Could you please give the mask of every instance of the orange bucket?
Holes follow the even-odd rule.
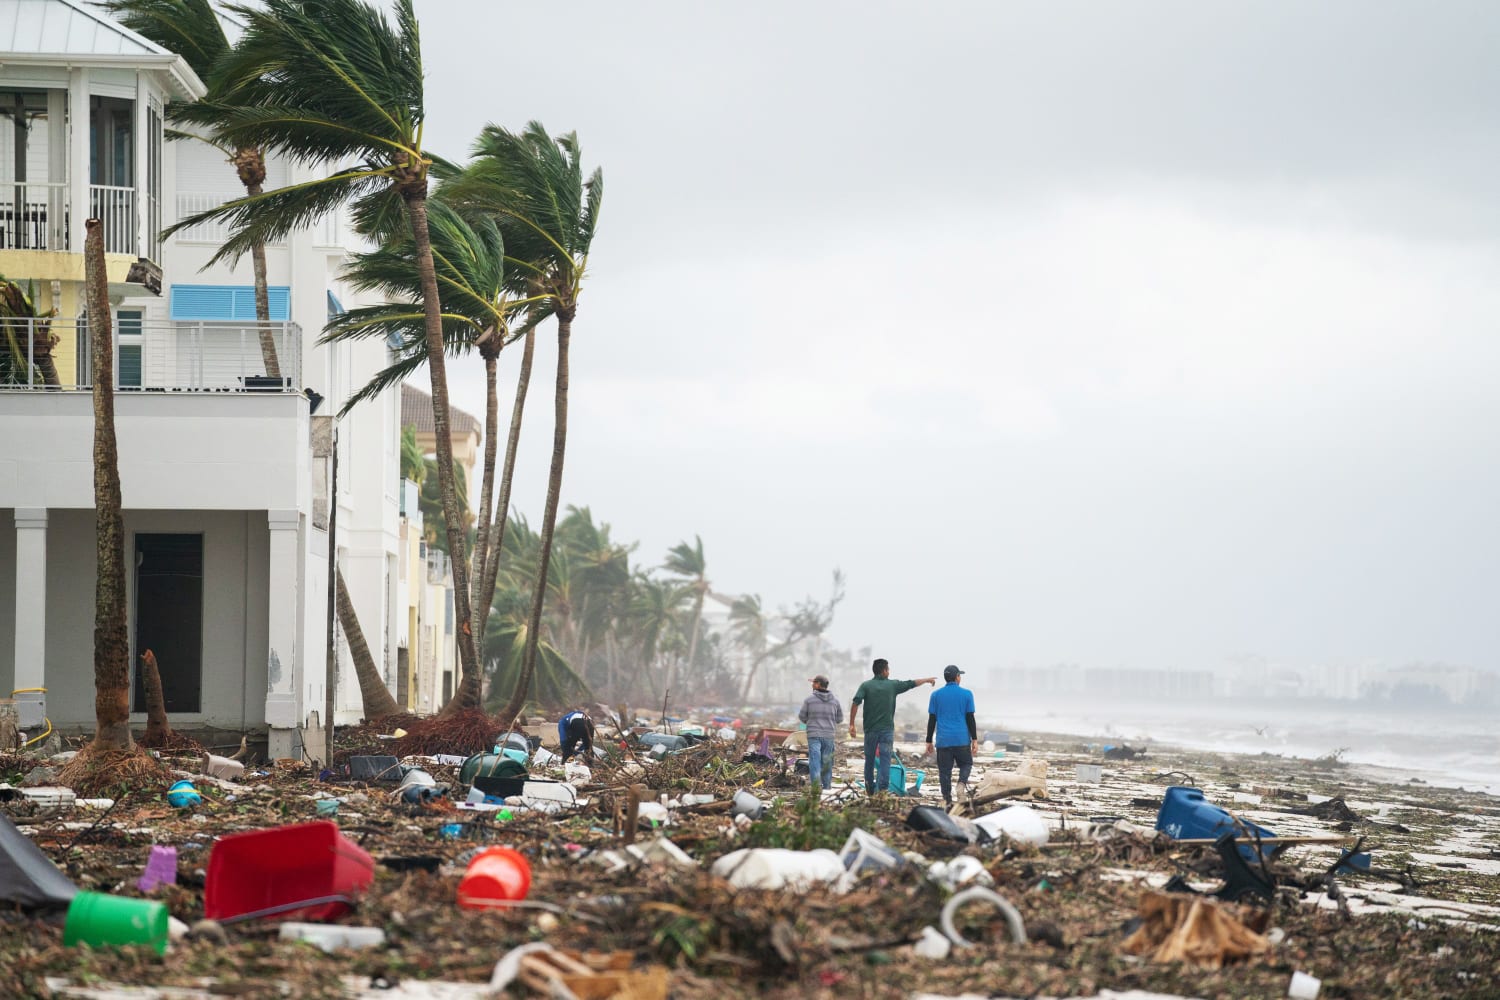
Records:
[[[530,865],[522,854],[510,847],[496,846],[487,848],[472,859],[458,887],[457,899],[459,906],[468,909],[485,909],[504,905],[508,902],[526,899],[531,883]]]

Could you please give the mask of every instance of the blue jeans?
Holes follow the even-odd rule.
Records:
[[[822,789],[831,789],[835,747],[834,737],[808,736],[809,758],[809,781],[814,784],[821,784]]]
[[[894,730],[882,730],[872,731],[866,730],[864,734],[864,777],[867,794],[873,795],[888,790],[890,767],[892,761]]]

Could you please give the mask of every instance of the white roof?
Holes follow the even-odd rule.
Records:
[[[77,0],[0,0],[0,62],[23,62],[32,63],[59,61],[152,67],[168,72],[187,97],[201,95],[203,86],[185,60]]]

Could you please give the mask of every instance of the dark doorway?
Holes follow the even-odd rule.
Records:
[[[154,652],[160,671],[166,708],[169,713],[201,712],[202,661],[203,541],[202,534],[135,534],[135,611],[134,712],[145,712],[144,691],[138,656],[149,648]]]

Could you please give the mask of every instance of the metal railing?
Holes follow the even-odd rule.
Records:
[[[117,323],[113,340],[115,385],[121,391],[281,392],[302,392],[302,336],[299,324],[287,322],[191,321]],[[0,319],[0,389],[45,390],[80,390],[92,388],[89,336],[85,319]],[[270,335],[282,376],[269,378],[261,343],[262,326]],[[58,363],[58,344],[72,343],[74,361],[65,372]]]
[[[137,228],[136,205],[137,192],[135,188],[123,186],[89,185],[91,217],[100,219],[103,229],[104,248],[106,252],[139,255],[140,251],[136,238]]]
[[[49,183],[5,181],[0,183],[0,249],[45,250],[68,250],[68,236],[70,188],[67,182]]]
[[[179,192],[176,196],[176,219],[181,220],[217,208],[227,202],[243,196],[243,192],[229,194],[194,192]],[[223,244],[232,234],[229,226],[220,220],[199,224],[179,231],[175,237],[179,242],[213,244]],[[268,242],[267,246],[279,247],[285,245],[285,239]]]

